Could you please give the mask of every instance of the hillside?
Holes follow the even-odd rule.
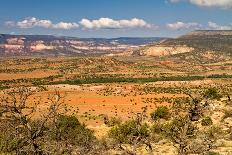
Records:
[[[159,41],[164,38],[115,38],[111,39],[99,38],[84,38],[66,37],[62,36],[40,35],[16,35],[0,34],[0,55],[58,55],[88,55],[99,54],[114,53],[131,50],[149,44]]]
[[[169,39],[162,43],[165,45],[184,45],[195,48],[196,50],[205,51],[209,50],[210,51],[227,52],[231,52],[232,50],[232,31],[213,31],[207,30],[209,31],[196,31],[188,33],[176,39]]]
[[[187,59],[191,57],[193,58],[191,59],[197,59],[201,60],[205,59],[210,60],[224,60],[231,59],[232,55],[232,31],[218,31],[208,30],[202,31],[204,30],[200,30],[198,31],[194,31],[174,39],[167,39],[164,41],[157,44],[152,45],[142,49],[139,52],[140,55],[161,56],[175,57],[178,58]]]

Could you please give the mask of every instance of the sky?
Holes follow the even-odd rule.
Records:
[[[193,30],[203,30],[207,29],[216,30],[232,30],[232,0],[0,0],[0,33],[11,34],[24,34],[68,36],[87,38],[93,37],[96,38],[135,37],[177,37]]]

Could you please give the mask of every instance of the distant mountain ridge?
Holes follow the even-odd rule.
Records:
[[[0,56],[23,55],[37,55],[54,56],[52,55],[61,56],[90,55],[124,56],[129,55],[134,55],[166,57],[170,57],[180,58],[184,60],[189,61],[189,57],[193,61],[197,60],[202,62],[210,60],[211,61],[216,61],[227,60],[232,58],[232,30],[199,30],[190,32],[177,38],[161,38],[157,37],[149,38],[132,38],[128,37],[114,38],[80,38],[60,36],[42,35],[18,35],[0,34]]]
[[[18,35],[0,34],[0,55],[83,55],[115,53],[120,52],[131,50],[156,42],[158,42],[164,38],[133,38],[128,37],[114,38],[107,39],[105,38],[80,38],[60,36],[44,35]]]

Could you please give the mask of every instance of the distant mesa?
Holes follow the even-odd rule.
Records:
[[[19,55],[47,55],[45,56],[52,55],[65,55],[69,56],[74,55],[91,55],[114,54],[131,51],[155,42],[162,40],[164,38],[126,38],[128,37],[120,38],[107,39],[103,38],[84,38],[66,37],[62,37],[47,35],[16,35],[0,34],[0,55],[4,56]]]
[[[225,36],[232,36],[232,30],[195,30],[197,31],[190,32],[180,37],[183,37],[181,38],[186,37],[201,36],[214,36],[218,35]]]
[[[144,47],[146,48],[141,48],[139,51],[133,52],[140,55],[154,56],[158,56],[160,57],[165,56],[178,55],[182,54],[183,57],[184,53],[187,56],[194,55],[194,56],[198,55],[198,58],[207,56],[212,55],[214,59],[216,55],[219,56],[231,57],[232,53],[232,31],[230,30],[199,30],[191,32],[190,32],[184,35],[174,39],[167,39],[155,44]]]

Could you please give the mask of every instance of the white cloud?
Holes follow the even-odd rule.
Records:
[[[64,22],[54,23],[50,20],[43,19],[39,19],[34,17],[28,17],[21,21],[9,21],[5,22],[5,25],[11,27],[16,27],[24,29],[38,27],[54,29],[64,29],[66,30],[71,29],[75,29],[79,27],[79,24],[84,28],[87,29],[113,29],[132,28],[152,28],[150,27],[158,28],[154,26],[150,24],[149,24],[142,19],[134,18],[130,20],[115,20],[108,18],[101,18],[97,20],[82,19],[79,23],[71,22]]]
[[[61,22],[59,23],[58,23],[52,26],[55,28],[58,29],[74,29],[79,27],[79,24],[75,23],[71,23]]]
[[[189,29],[199,29],[203,26],[201,24],[193,22],[186,23],[178,21],[179,22],[171,23],[167,24],[166,26],[170,29],[174,30]]]
[[[183,1],[191,2],[189,3],[202,7],[214,7],[223,8],[225,9],[232,8],[232,0],[170,0],[171,3],[175,3]]]
[[[179,30],[188,29],[192,30],[196,29],[205,30],[232,30],[232,24],[228,25],[220,25],[214,22],[209,21],[207,25],[203,25],[195,22],[186,23],[178,21],[179,22],[171,23],[167,24],[166,27],[172,30]]]
[[[216,23],[212,22],[208,22],[208,29],[217,30],[232,30],[232,24],[231,26],[223,25],[219,25]]]
[[[21,21],[16,22],[12,21],[9,21],[5,22],[5,25],[12,27],[24,28],[24,29],[28,28],[39,27],[45,28],[58,29],[66,29],[66,30],[70,29],[74,29],[79,27],[80,26],[76,23],[58,22],[60,23],[55,24],[53,23],[49,20],[44,20],[38,19],[34,17],[28,17]]]
[[[151,28],[152,26],[152,25],[147,23],[147,22],[142,19],[134,18],[130,20],[114,20],[110,18],[102,18],[95,20],[83,19],[78,23],[83,26],[86,29],[113,29],[130,28]]]
[[[206,7],[213,7],[228,8],[232,8],[232,0],[190,0],[191,3],[199,6]]]

